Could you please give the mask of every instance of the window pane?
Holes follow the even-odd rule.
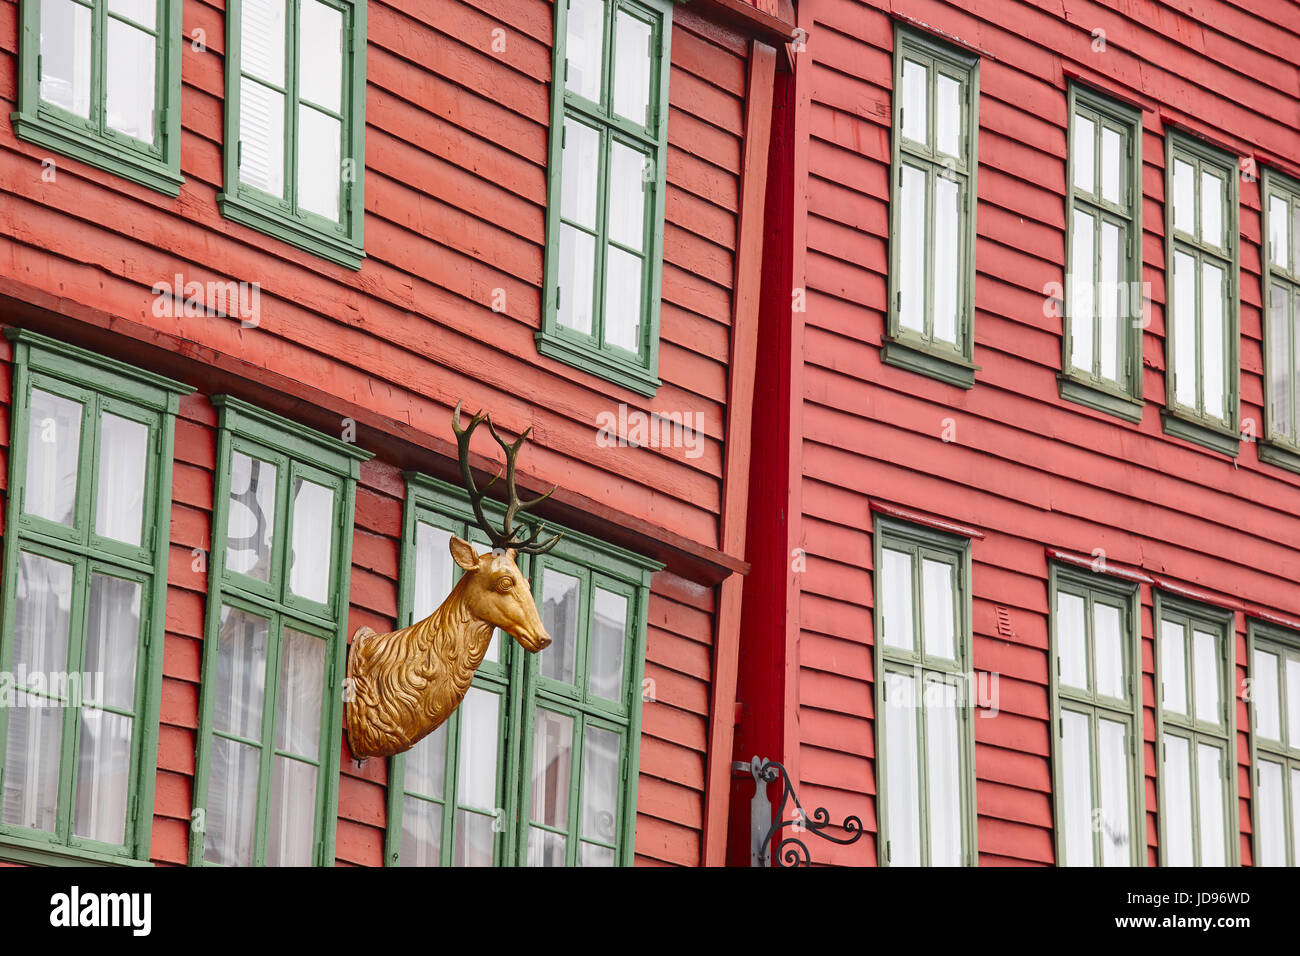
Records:
[[[1163,688],[1163,697],[1162,706],[1165,711],[1178,714],[1187,714],[1187,696],[1185,659],[1186,649],[1186,632],[1180,624],[1164,620],[1161,624],[1161,671],[1160,678]]]
[[[644,229],[646,198],[645,179],[649,166],[649,158],[643,153],[617,141],[612,141],[610,147],[609,215],[608,226],[610,239],[636,251],[644,251]]]
[[[899,208],[908,210],[908,214],[900,216],[900,249],[898,261],[901,272],[900,285],[901,298],[897,305],[900,326],[924,332],[925,316],[926,204],[926,173],[911,166],[904,165],[899,190]]]
[[[458,779],[458,803],[468,807],[494,813],[498,805],[497,791],[498,742],[500,738],[500,695],[471,686],[460,708],[461,720],[457,775]]]
[[[1180,251],[1174,251],[1173,329],[1175,340],[1175,367],[1176,399],[1178,403],[1191,408],[1197,408],[1197,386],[1199,377],[1196,358],[1195,267],[1192,257]]]
[[[85,670],[93,675],[103,674],[102,699],[92,696],[89,688],[84,691],[88,702],[133,712],[136,693],[137,652],[140,639],[142,585],[138,582],[96,573],[91,575],[86,628]]]
[[[109,11],[131,19],[150,30],[154,29],[156,21],[156,12],[157,0],[108,0],[107,6]]]
[[[83,708],[80,717],[75,804],[73,831],[75,835],[115,845],[123,845],[130,789],[132,718],[89,708]],[[142,817],[145,826],[149,826],[148,815]]]
[[[13,661],[14,667],[24,666],[27,673],[49,674],[68,670],[68,655],[73,568],[68,564],[25,552],[19,551],[15,619]]]
[[[540,670],[543,676],[569,684],[574,683],[579,631],[579,579],[548,567],[543,570],[541,617],[546,630],[554,642],[540,658]]]
[[[1254,654],[1252,669],[1253,683],[1251,694],[1255,713],[1255,730],[1259,736],[1272,740],[1281,740],[1279,684],[1278,679],[1278,656],[1272,653],[1257,649]]]
[[[954,685],[929,680],[926,687],[925,714],[927,755],[930,853],[929,866],[958,866],[961,862],[961,772],[959,756],[957,694]]]
[[[301,11],[301,68],[299,80],[299,97],[337,113],[341,111],[342,93],[342,60],[344,19],[342,11],[313,0],[303,0]]]
[[[567,64],[566,89],[593,101],[600,102],[604,35],[605,0],[571,0],[568,10],[565,53]]]
[[[1292,260],[1292,272],[1300,273],[1300,202],[1296,202],[1292,208],[1292,223],[1291,228],[1292,240],[1291,244]]]
[[[1221,724],[1222,718],[1220,706],[1220,676],[1218,656],[1219,642],[1214,634],[1197,629],[1193,635],[1194,655],[1194,675],[1196,719]]]
[[[1074,118],[1073,139],[1071,146],[1071,155],[1074,165],[1074,186],[1087,193],[1096,193],[1095,159],[1096,133],[1096,126],[1091,118],[1076,113]]]
[[[209,768],[209,779],[204,829],[204,861],[241,866],[252,866],[256,823],[259,750],[215,735],[211,739],[212,744]]]
[[[271,90],[254,80],[243,78],[240,85],[240,121],[239,161],[240,181],[277,198],[284,198],[285,109],[283,94]]]
[[[1291,747],[1300,747],[1300,659],[1289,658],[1286,662],[1286,669],[1288,718],[1288,734],[1287,741]]]
[[[961,97],[961,84],[955,80],[938,72],[936,93],[937,147],[939,151],[955,157],[961,156],[961,134],[962,120]]]
[[[494,817],[459,809],[455,819],[455,835],[453,853],[453,865],[459,867],[488,867],[494,864],[495,837],[494,826]]]
[[[573,718],[538,707],[536,714],[534,737],[533,764],[531,774],[531,820],[561,829],[567,828],[573,734]]]
[[[239,610],[222,607],[222,626],[218,636],[217,677],[214,697],[213,726],[218,730],[253,740],[261,741],[269,621]]]
[[[1124,640],[1121,612],[1117,607],[1096,601],[1093,606],[1094,616],[1094,634],[1097,693],[1115,698],[1126,699],[1128,695],[1125,679]]]
[[[1193,866],[1191,773],[1188,744],[1185,738],[1166,734],[1164,740],[1164,761],[1159,784],[1164,788],[1164,809],[1167,816],[1164,837],[1166,844],[1163,863],[1170,866]]]
[[[1197,745],[1198,790],[1201,846],[1201,866],[1226,866],[1226,845],[1223,790],[1224,770],[1222,765],[1223,753],[1218,747],[1201,743]]]
[[[594,603],[588,667],[588,689],[590,693],[612,701],[622,701],[624,658],[624,651],[626,642],[628,601],[625,597],[596,588],[594,592]]]
[[[1065,864],[1072,866],[1095,866],[1094,852],[1091,773],[1091,730],[1088,716],[1068,710],[1062,713],[1061,736],[1062,794],[1064,822]]]
[[[448,730],[445,722],[440,728],[421,739],[406,755],[403,786],[406,791],[434,798],[442,798],[445,785],[446,753]]]
[[[1100,377],[1116,383],[1120,378],[1118,356],[1120,340],[1119,309],[1121,292],[1120,283],[1120,230],[1115,224],[1103,221],[1101,225],[1100,271],[1099,277],[1100,367]]]
[[[28,429],[26,477],[23,493],[24,510],[28,514],[71,527],[74,522],[77,486],[82,404],[33,388],[31,392]]]
[[[242,71],[257,77],[275,85],[283,87],[285,70],[285,0],[242,0],[240,11],[240,54]]]
[[[1076,208],[1073,213],[1071,243],[1070,305],[1072,346],[1072,362],[1075,367],[1090,373],[1093,369],[1094,347],[1095,284],[1094,265],[1095,220],[1091,214]]]
[[[651,54],[653,31],[651,25],[621,10],[617,15],[614,90],[614,108],[617,113],[639,124],[650,126]]]
[[[317,759],[319,752],[326,645],[325,640],[285,627],[281,643],[275,736],[275,748],[313,760]]]
[[[923,144],[928,144],[927,127],[927,69],[924,65],[904,58],[902,74],[903,97],[902,134],[908,138]]]
[[[1103,126],[1101,136],[1101,194],[1104,199],[1115,204],[1121,203],[1123,188],[1122,183],[1123,165],[1121,159],[1121,136],[1117,131]]]
[[[336,222],[340,221],[341,145],[342,127],[340,121],[304,104],[299,109],[298,176],[299,204],[301,208]]]
[[[269,866],[312,866],[315,837],[315,811],[317,795],[317,767],[288,757],[276,756],[274,760],[267,827],[266,862]]]
[[[567,116],[564,121],[564,143],[561,164],[561,216],[590,230],[596,230],[597,198],[599,179],[598,163],[601,135],[598,131]],[[627,153],[626,147],[620,147]]]
[[[1058,592],[1057,607],[1057,627],[1059,670],[1060,681],[1064,685],[1085,690],[1090,689],[1087,670],[1087,656],[1085,622],[1085,600],[1080,596],[1065,592]]]
[[[581,842],[579,849],[579,866],[586,867],[614,867],[614,849]]]
[[[227,569],[263,581],[269,581],[275,518],[277,467],[236,451],[231,455],[231,466],[226,561]]]
[[[1223,203],[1224,183],[1219,177],[1207,172],[1202,173],[1201,206],[1201,240],[1222,248],[1226,247],[1223,225]]]
[[[887,674],[888,683],[883,718],[885,722],[888,835],[890,846],[890,864],[896,866],[920,866],[920,840],[918,759],[917,706],[913,678],[898,674]]]
[[[297,478],[293,515],[292,551],[290,573],[290,589],[295,594],[323,604],[330,603],[330,575],[332,564],[332,535],[334,523],[334,490]]]
[[[602,728],[587,726],[584,731],[583,760],[581,783],[581,836],[607,843],[615,843],[617,838],[618,806],[619,801],[620,739],[618,734]]]
[[[879,592],[877,599],[881,602],[883,638],[885,645],[910,650],[915,650],[914,633],[912,585],[912,566],[910,554],[883,547],[882,552],[882,567],[878,576]]]
[[[10,710],[4,766],[2,823],[51,833],[55,831],[60,764],[62,708],[50,705],[47,699],[17,691],[13,697],[13,706]]]
[[[1099,781],[1101,821],[1102,864],[1106,866],[1128,866],[1131,862],[1131,848],[1129,794],[1128,731],[1125,724],[1099,717],[1098,724]]]
[[[1293,367],[1291,342],[1290,297],[1288,291],[1280,284],[1273,284],[1269,291],[1269,381],[1268,392],[1272,415],[1272,431],[1283,436],[1295,436],[1296,419],[1293,413],[1293,400],[1291,388],[1291,374]]]
[[[92,58],[91,9],[69,0],[41,0],[40,20],[41,24],[40,49],[41,62],[40,95],[41,99],[84,118],[89,119]]]
[[[413,613],[412,618],[414,622],[422,621],[430,615],[449,594],[452,586],[452,562],[449,549],[451,533],[422,522],[418,522],[416,528],[416,561],[414,591],[412,597]]]
[[[642,260],[609,244],[607,251],[605,286],[605,342],[635,353],[640,352],[640,339],[642,292]]]
[[[956,345],[959,344],[957,331],[960,224],[958,184],[943,176],[936,176],[935,184],[933,338]]]
[[[1290,261],[1288,238],[1288,203],[1282,196],[1270,196],[1268,212],[1269,222],[1269,262],[1287,269]]]
[[[955,632],[953,588],[954,567],[948,564],[926,558],[922,560],[924,608],[924,655],[937,656],[952,660],[956,659],[954,636]]]
[[[1213,417],[1222,419],[1226,417],[1225,374],[1226,355],[1225,342],[1223,270],[1210,262],[1202,262],[1202,318],[1205,413]]]
[[[1291,815],[1292,837],[1292,860],[1300,864],[1300,769],[1293,768],[1290,773]]]
[[[1174,227],[1190,235],[1194,234],[1195,203],[1194,174],[1193,166],[1184,161],[1175,158],[1173,179]]]
[[[594,284],[595,241],[594,236],[581,232],[562,222],[560,229],[558,275],[557,279],[559,300],[558,320],[561,325],[589,335],[593,332],[592,314],[593,310]]]
[[[107,126],[150,145],[154,142],[155,70],[157,55],[157,38],[110,17],[107,21],[107,39],[105,77]]]
[[[530,828],[528,840],[528,850],[527,865],[531,867],[564,867],[566,860],[566,839],[561,835],[535,828]]]
[[[400,865],[406,867],[427,867],[440,865],[442,817],[443,809],[442,805],[404,795],[402,802],[402,832],[399,856]]]
[[[98,535],[138,546],[141,542],[147,462],[149,447],[149,429],[147,425],[104,412],[101,418],[99,465],[97,480],[95,530]]]
[[[1259,826],[1259,866],[1286,866],[1286,809],[1283,788],[1283,766],[1277,763],[1260,759],[1259,764],[1258,796],[1259,800],[1258,820]]]

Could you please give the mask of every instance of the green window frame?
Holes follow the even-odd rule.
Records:
[[[1300,471],[1300,181],[1264,166],[1261,178],[1261,231],[1266,246],[1262,251],[1262,289],[1264,308],[1264,344],[1265,422],[1264,439],[1258,446],[1260,460],[1295,471]]]
[[[0,842],[0,859],[30,863],[148,865],[151,840],[169,546],[174,419],[187,386],[28,331],[5,329],[15,349],[0,648]],[[133,675],[117,668],[129,660]],[[46,589],[38,592],[43,567]],[[87,694],[87,674],[96,690]]]
[[[224,125],[224,188],[216,199],[224,217],[356,271],[364,259],[365,132],[367,0],[231,0],[227,7]],[[275,119],[270,119],[265,156],[255,144],[245,149],[243,115],[275,117],[278,102],[281,139],[275,136]],[[313,158],[330,158],[323,150],[333,141],[327,130],[338,127],[338,179],[311,176]],[[285,41],[283,49],[256,41],[282,28]],[[336,75],[329,55],[335,22],[340,48]],[[328,214],[333,186],[337,186],[337,219]],[[315,38],[311,56],[305,55],[303,40],[309,34]],[[245,25],[249,26],[249,43],[242,37]],[[314,129],[318,136],[305,148]]]
[[[973,716],[972,625],[969,541],[919,526],[877,516],[874,538],[875,595],[874,626],[875,720],[879,865],[975,865],[977,860]],[[942,716],[946,708],[955,712],[951,724]],[[948,778],[940,778],[946,760]]]
[[[568,0],[555,4],[555,16],[546,225],[547,238],[542,323],[535,340],[540,353],[651,397],[659,388],[658,363],[668,139],[668,99],[673,4],[667,0]],[[622,62],[634,64],[627,72],[619,73]],[[625,116],[623,103],[638,116]]]
[[[1158,777],[1159,865],[1210,866],[1236,865],[1240,855],[1237,792],[1235,705],[1235,631],[1234,614],[1156,591],[1154,598],[1156,685],[1156,732],[1159,766]],[[1222,846],[1215,846],[1215,828],[1222,828]],[[1216,761],[1220,773],[1212,773]],[[1187,783],[1184,794],[1178,784]]]
[[[570,530],[550,554],[519,558],[554,644],[538,655],[529,655],[498,631],[464,701],[443,726],[390,763],[385,865],[528,865],[558,861],[564,865],[629,865],[633,863],[643,679],[650,575],[663,566]],[[440,604],[459,571],[446,555],[448,535],[457,535],[487,550],[463,489],[408,472],[398,623],[405,627]],[[618,692],[607,698],[598,692],[600,668],[588,663],[615,645],[593,643],[595,604],[603,594],[624,603],[621,667],[605,670],[604,679],[617,676]],[[545,762],[549,772],[533,779],[547,746],[559,743],[568,724],[568,756]],[[565,592],[568,604],[554,601],[557,574],[576,585]],[[618,740],[615,759],[595,745]],[[534,793],[547,798],[540,813],[534,812]],[[490,521],[502,511],[494,502],[486,508]],[[594,793],[605,797],[600,809],[588,797]],[[435,593],[417,596],[417,581]],[[440,564],[422,567],[421,553]],[[485,753],[485,741],[495,741],[495,754]],[[551,779],[563,785],[546,789]],[[573,681],[564,666],[571,663]]]
[[[180,167],[181,117],[181,0],[141,0],[133,5],[112,0],[23,0],[20,6],[18,104],[11,117],[16,137],[174,197],[184,181]],[[132,121],[129,112],[110,116],[110,90],[131,79],[128,67],[139,69],[152,61],[153,83],[149,141],[125,131]],[[47,43],[71,42],[73,49],[42,48],[42,16],[59,20],[46,35]],[[154,48],[152,60],[132,45],[151,41]],[[78,74],[59,55],[76,61],[84,68]]]
[[[1062,372],[1058,380],[1061,398],[1134,422],[1141,421],[1143,404],[1142,383],[1141,241],[1142,235],[1142,120],[1140,111],[1115,101],[1076,83],[1069,86],[1066,228],[1066,283],[1063,315]]]
[[[226,395],[211,400],[220,413],[199,725],[189,859],[190,865],[333,865],[341,740],[342,698],[356,481],[367,452]],[[312,807],[293,806],[288,798],[312,788]],[[291,827],[311,822],[310,835]]]
[[[978,149],[979,57],[901,25],[895,28],[891,172],[891,229],[887,331],[882,356],[883,361],[966,389],[974,386],[974,306]]]
[[[1057,866],[1144,866],[1147,860],[1143,768],[1140,758],[1142,728],[1138,586],[1054,563],[1050,568],[1050,676],[1054,826]]]
[[[1239,373],[1240,335],[1239,296],[1239,216],[1237,162],[1228,153],[1173,128],[1166,139],[1166,303],[1165,314],[1166,406],[1161,417],[1167,433],[1235,457],[1240,441]]]
[[[1252,620],[1248,626],[1250,673],[1251,766],[1254,860],[1256,866],[1300,866],[1300,633]]]

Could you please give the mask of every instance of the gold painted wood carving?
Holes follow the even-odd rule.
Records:
[[[489,416],[481,411],[462,429],[460,403],[453,416],[461,473],[477,522],[493,544],[492,550],[480,555],[471,544],[453,535],[450,544],[451,556],[464,572],[445,601],[427,618],[407,628],[382,635],[362,626],[354,635],[347,663],[347,727],[351,752],[356,759],[390,756],[405,752],[439,727],[461,703],[498,627],[531,653],[539,652],[551,643],[536,607],[530,587],[516,564],[517,553],[542,554],[554,548],[561,534],[539,543],[542,523],[528,535],[515,527],[516,517],[546,499],[555,489],[533,500],[520,500],[515,485],[516,456],[532,429],[527,430],[513,443],[506,443],[497,432]],[[481,492],[476,487],[469,464],[470,441],[475,430],[483,421],[506,455],[505,479],[508,502],[500,530],[485,518],[482,502],[487,491],[500,475],[493,477]]]

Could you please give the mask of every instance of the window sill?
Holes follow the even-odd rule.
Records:
[[[971,389],[974,385],[974,373],[981,368],[955,353],[946,353],[927,347],[920,343],[907,342],[894,337],[885,336],[881,360],[885,363],[934,378],[963,389]]]
[[[662,383],[651,371],[622,362],[607,354],[544,330],[536,333],[535,338],[539,353],[597,376],[648,397],[653,397]]]
[[[1257,452],[1259,461],[1294,472],[1300,473],[1300,449],[1292,448],[1279,443],[1261,439],[1257,444]]]
[[[1143,402],[1116,390],[1105,388],[1083,378],[1066,373],[1061,373],[1057,375],[1060,397],[1064,400],[1085,406],[1099,412],[1115,416],[1132,423],[1140,423],[1143,416]]]
[[[19,837],[6,835],[0,837],[0,860],[30,865],[45,866],[90,866],[148,867],[153,865],[151,861],[86,849],[70,847],[64,845],[24,839]]]
[[[173,197],[179,196],[180,187],[185,181],[178,168],[173,168],[160,161],[124,148],[119,145],[40,114],[14,112],[10,115],[15,134],[21,140],[53,150],[61,154]]]
[[[298,248],[355,271],[360,269],[366,254],[361,245],[338,235],[328,233],[270,210],[229,193],[223,192],[217,196],[219,209],[223,217],[276,238]]]
[[[1166,433],[1235,458],[1239,453],[1240,440],[1237,435],[1221,427],[1217,427],[1188,417],[1178,412],[1165,409],[1161,414],[1164,429]]]

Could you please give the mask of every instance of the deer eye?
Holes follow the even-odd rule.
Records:
[[[503,593],[509,592],[514,587],[514,580],[508,575],[503,575],[497,580],[496,587],[497,590]]]

